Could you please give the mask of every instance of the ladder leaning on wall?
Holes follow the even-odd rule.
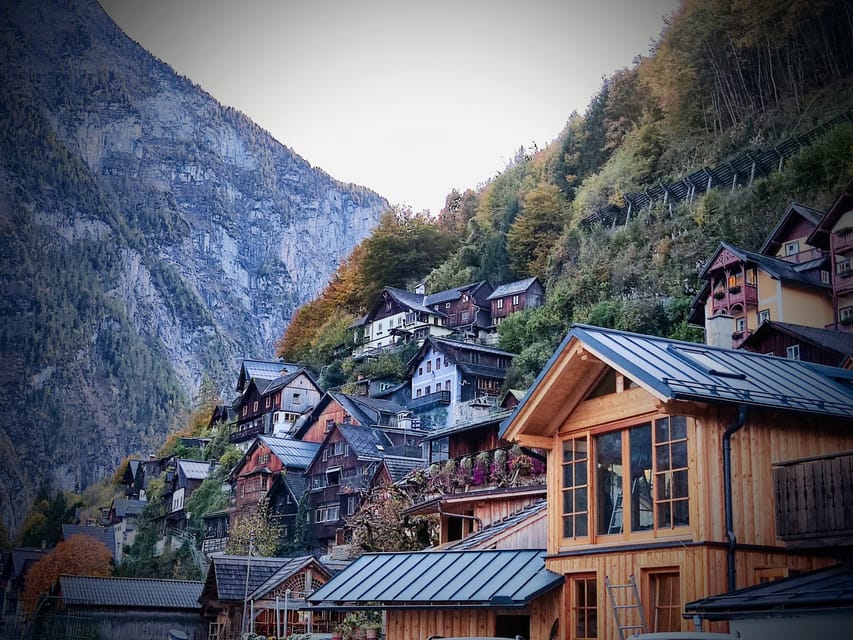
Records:
[[[626,630],[629,636],[645,631],[646,627],[645,613],[639,595],[635,579],[632,574],[627,584],[612,584],[608,575],[604,580],[612,608],[614,617],[620,640],[626,640]]]

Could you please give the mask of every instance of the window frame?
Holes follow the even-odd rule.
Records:
[[[684,623],[681,613],[683,602],[683,584],[680,567],[676,566],[662,566],[660,567],[652,567],[643,569],[643,585],[648,605],[647,625],[650,632],[679,632],[684,630]],[[678,582],[677,603],[670,600],[666,603],[660,602],[656,596],[662,593],[659,589],[664,578],[675,576]],[[669,612],[666,617],[668,622],[675,622],[676,628],[661,627],[659,623],[661,610]]]
[[[565,574],[565,585],[566,583],[564,610],[567,614],[568,625],[567,636],[577,640],[591,640],[599,638],[599,615],[603,609],[598,606],[598,585],[597,574],[592,572]],[[578,600],[580,585],[583,585],[585,598],[582,603]],[[584,635],[578,633],[579,629],[578,622],[582,614],[584,623],[582,630]],[[594,627],[591,634],[589,633],[591,624]],[[593,595],[592,602],[588,597],[591,593]]]

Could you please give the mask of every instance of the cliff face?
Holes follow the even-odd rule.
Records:
[[[146,452],[159,443],[205,374],[229,391],[240,357],[273,357],[273,342],[282,334],[294,310],[321,290],[339,261],[374,228],[387,202],[367,189],[338,182],[299,157],[235,110],[226,107],[129,40],[94,1],[25,0],[6,4],[0,15],[0,270],[0,374],[6,384],[0,385],[0,511],[7,526],[17,529],[38,483],[49,480],[66,489],[81,488],[110,471],[126,454]]]

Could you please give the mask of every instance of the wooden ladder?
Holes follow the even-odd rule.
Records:
[[[619,635],[620,640],[626,640],[625,631],[630,636],[644,631],[646,627],[645,613],[639,595],[634,575],[630,575],[628,584],[612,584],[608,575],[604,580],[613,611],[614,618]],[[636,613],[639,618],[639,624],[632,622],[632,613]],[[625,594],[621,597],[617,596],[619,593]]]

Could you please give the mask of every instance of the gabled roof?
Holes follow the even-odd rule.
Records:
[[[279,361],[270,361],[247,359],[243,359],[238,377],[237,390],[242,390],[250,380],[255,379],[270,381],[277,379],[285,373],[298,370],[300,368],[298,364]]]
[[[457,434],[484,428],[498,426],[504,420],[512,415],[512,410],[501,411],[482,417],[478,417],[472,420],[457,422],[447,427],[431,432],[424,437],[424,441],[429,441],[439,439]]]
[[[784,281],[794,282],[822,289],[831,290],[831,285],[822,283],[809,275],[809,271],[813,270],[825,262],[826,257],[806,263],[800,264],[791,263],[781,259],[735,247],[727,243],[722,242],[703,268],[700,274],[700,278],[708,280],[710,268],[721,251],[727,250],[744,262],[755,264],[759,268],[769,274]]]
[[[411,458],[396,456],[385,456],[382,463],[388,471],[391,478],[392,482],[398,482],[404,478],[413,471],[426,467],[426,460],[418,458]]]
[[[512,282],[499,285],[487,298],[487,301],[521,293],[526,291],[539,279],[535,276]]]
[[[573,327],[533,383],[530,392],[518,406],[514,414],[501,428],[501,436],[512,439],[523,425],[526,432],[541,434],[549,428],[553,407],[545,409],[546,401],[560,401],[562,411],[570,411],[582,398],[580,394],[583,381],[588,381],[594,360],[621,372],[661,401],[682,400],[750,406],[775,410],[827,416],[849,420],[853,403],[853,385],[849,380],[851,372],[794,360],[766,356],[755,353],[577,324]],[[555,375],[558,370],[559,376],[546,392],[538,388],[543,379]],[[591,358],[574,357],[581,352],[595,356]]]
[[[480,551],[427,551],[421,552],[365,554],[309,597],[308,601],[319,608],[349,604],[357,606],[372,603],[378,609],[405,605],[412,608],[461,607],[523,607],[542,594],[561,585],[564,577],[545,569],[544,562],[545,551],[540,550],[484,550]]]
[[[853,333],[825,329],[775,321],[764,321],[756,331],[746,338],[740,348],[748,348],[758,344],[769,334],[777,332],[785,334],[801,341],[826,350],[833,351],[839,354],[839,366],[849,356],[853,355]]]
[[[279,377],[271,381],[263,389],[259,389],[264,396],[268,395],[285,387],[304,374],[319,393],[320,387],[307,369],[302,368],[298,370]]]
[[[444,315],[424,305],[424,294],[412,292],[405,290],[392,287],[385,287],[384,292],[402,306],[412,310],[433,315]],[[381,300],[368,315],[368,319],[372,317],[374,312],[382,304]]]
[[[849,566],[838,565],[831,567],[803,573],[788,578],[777,580],[690,602],[685,605],[685,612],[710,620],[722,620],[789,616],[798,614],[824,612],[838,613],[853,610],[853,571]]]
[[[136,609],[152,609],[157,611],[181,609],[200,610],[199,598],[202,591],[203,583],[198,581],[80,576],[76,575],[60,575],[59,586],[63,601],[68,604],[98,607],[116,607]]]
[[[85,525],[67,524],[62,524],[62,538],[67,541],[71,537],[75,535],[83,535],[102,543],[110,552],[115,559],[115,535],[113,527],[106,527]]]
[[[784,240],[779,238],[779,234],[792,225],[796,224],[796,218],[800,216],[812,229],[816,228],[825,213],[796,202],[791,202],[782,217],[772,231],[768,234],[767,238],[759,250],[759,253],[767,255],[774,255]]]
[[[465,293],[472,295],[481,287],[488,284],[486,280],[482,280],[431,294],[424,297],[423,304],[426,306],[448,302],[459,299]]]
[[[249,594],[249,598],[253,600],[261,599],[289,578],[310,567],[323,573],[327,580],[331,576],[331,572],[316,559],[312,555],[285,559],[284,564],[263,583]],[[303,594],[298,594],[294,597],[301,599]]]
[[[52,551],[51,547],[46,549],[30,547],[17,547],[12,550],[12,567],[14,571],[14,575],[17,577],[21,576],[30,566]]]
[[[203,480],[207,478],[212,469],[211,467],[211,463],[207,461],[187,460],[178,460],[177,464],[180,471],[187,479],[194,480]]]
[[[282,567],[292,559],[284,558],[254,557],[218,554],[213,554],[204,585],[204,595],[222,601],[243,602],[246,593],[253,593]]]
[[[117,498],[113,501],[113,507],[117,518],[123,518],[129,516],[140,515],[149,502],[144,500]]]
[[[543,498],[514,513],[483,528],[479,531],[451,544],[446,548],[456,550],[478,549],[488,548],[494,541],[514,528],[525,524],[535,519],[547,519],[547,500]]]
[[[807,241],[814,246],[820,246],[825,248],[829,248],[829,235],[840,219],[847,212],[853,210],[853,178],[847,184],[843,191],[823,217]]]
[[[506,370],[501,368],[464,362],[460,362],[456,355],[461,351],[503,356],[511,360],[517,355],[497,348],[480,344],[430,336],[425,339],[423,344],[415,356],[409,361],[406,375],[411,376],[419,362],[423,360],[430,348],[443,354],[465,373],[503,379],[506,374]]]
[[[354,453],[361,458],[371,458],[376,459],[384,457],[386,449],[392,446],[392,443],[381,429],[363,426],[348,424],[341,424],[336,427]]]
[[[311,442],[306,442],[289,438],[282,438],[264,435],[257,438],[266,445],[274,455],[280,459],[288,469],[305,469],[310,463],[321,446],[317,443]]]

